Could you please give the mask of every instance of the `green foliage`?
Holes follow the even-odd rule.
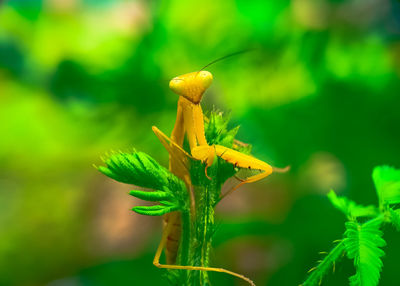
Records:
[[[144,215],[159,216],[177,210],[184,211],[188,210],[189,200],[185,185],[182,181],[148,155],[142,152],[138,152],[134,151],[133,153],[125,153],[119,152],[113,154],[104,160],[106,166],[99,166],[98,170],[109,177],[117,181],[137,186],[154,190],[154,191],[131,190],[129,194],[140,199],[160,203],[160,205],[148,206],[136,206],[131,210]]]
[[[364,206],[356,204],[355,202],[345,197],[338,197],[335,192],[332,190],[327,195],[329,199],[333,206],[345,214],[347,217],[352,218],[367,216],[372,216],[377,215],[378,211],[375,206],[369,205],[371,206]]]
[[[123,153],[121,152],[115,153],[103,160],[107,166],[105,167],[99,165],[98,170],[109,177],[119,182],[130,184],[146,188],[160,190],[168,183],[168,170],[161,166],[152,158],[148,155],[142,152],[138,152],[134,151],[133,153]]]
[[[400,231],[400,210],[395,210],[391,208],[389,208],[390,220],[390,221],[397,230]]]
[[[207,141],[210,145],[216,144],[236,149],[242,153],[247,154],[251,153],[251,144],[246,144],[240,145],[234,144],[236,136],[239,130],[239,126],[235,127],[231,129],[228,129],[228,124],[230,120],[230,116],[223,114],[223,112],[216,110],[211,112],[208,122],[205,122],[205,134]]]
[[[353,259],[356,270],[356,274],[349,278],[350,284],[352,286],[373,286],[378,285],[380,274],[383,264],[380,258],[384,255],[384,251],[379,248],[386,245],[386,241],[382,238],[383,232],[379,229],[382,223],[382,217],[378,217],[363,224],[360,224],[352,221],[346,222],[346,227],[344,243],[348,258]]]
[[[375,184],[376,190],[381,204],[395,204],[400,203],[400,170],[397,170],[392,167],[386,166],[377,166],[373,171],[372,177]]]
[[[137,198],[148,201],[161,201],[171,199],[171,195],[169,192],[165,191],[155,191],[151,192],[135,190],[133,190],[129,192],[129,194]]]
[[[304,283],[303,282],[302,286],[317,285],[321,282],[323,277],[327,271],[333,267],[337,260],[339,260],[345,248],[343,241],[342,241],[336,245],[325,257],[316,267],[310,270],[311,273]]]
[[[348,258],[353,260],[356,271],[355,275],[351,276],[349,279],[351,286],[375,286],[379,284],[380,274],[383,264],[381,258],[385,253],[381,248],[386,245],[381,228],[382,224],[387,223],[393,224],[397,230],[400,230],[400,210],[390,207],[389,204],[395,204],[400,198],[400,170],[385,166],[379,166],[374,169],[372,175],[377,191],[380,202],[380,206],[379,210],[373,206],[362,206],[344,197],[339,197],[331,190],[328,195],[328,197],[333,206],[342,212],[347,216],[348,220],[345,224],[346,227],[343,240],[323,259],[306,280],[303,285],[318,285],[329,268],[333,264],[340,258],[340,253],[346,252]],[[362,217],[373,217],[362,223],[358,219]]]

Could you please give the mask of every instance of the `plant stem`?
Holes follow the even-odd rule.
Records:
[[[301,285],[304,286],[319,285],[322,278],[328,270],[329,268],[333,266],[336,261],[338,260],[345,249],[344,240],[342,240],[331,250],[321,262],[320,264],[311,270],[313,272],[308,276],[307,280]]]
[[[182,224],[182,232],[179,252],[180,250],[180,264],[183,265],[190,265],[190,261],[189,259],[191,251],[190,247],[191,229],[191,220],[190,211],[184,211],[186,212],[182,212],[181,216]],[[188,272],[190,272],[186,270],[181,272],[183,272],[183,281],[188,281],[188,276],[189,278]]]

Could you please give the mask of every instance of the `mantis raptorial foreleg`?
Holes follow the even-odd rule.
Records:
[[[249,283],[250,285],[255,286],[254,282],[248,278],[243,275],[234,272],[221,268],[206,267],[198,266],[190,266],[176,265],[162,264],[159,262],[162,251],[166,245],[169,235],[173,227],[177,220],[177,219],[174,215],[168,223],[167,227],[163,230],[162,238],[156,252],[153,262],[154,265],[159,268],[174,269],[187,270],[206,271],[210,271],[224,273],[237,277]]]
[[[206,168],[212,165],[215,155],[230,163],[236,167],[252,169],[261,171],[262,173],[251,176],[244,180],[240,179],[240,183],[225,194],[221,196],[221,200],[223,198],[244,184],[258,181],[268,176],[273,172],[285,172],[290,169],[287,167],[282,169],[273,167],[266,163],[249,155],[244,154],[232,149],[223,146],[217,145],[211,146],[199,146],[192,149],[192,156],[197,159],[202,161],[206,164]]]
[[[152,126],[152,129],[155,134],[166,149],[172,158],[177,161],[178,164],[179,162],[180,167],[185,169],[187,172],[189,168],[187,160],[188,158],[195,159],[174,141],[163,133],[162,131],[155,126]]]
[[[191,155],[169,138],[161,131],[157,127],[153,126],[153,131],[170,154],[179,161],[183,162],[182,156],[178,155],[177,152],[179,152],[186,157],[185,160],[188,158],[200,160],[206,164],[206,176],[207,174],[207,168],[212,165],[215,155],[230,163],[236,167],[256,170],[260,170],[262,173],[251,176],[243,180],[240,179],[240,183],[222,196],[221,199],[223,198],[244,184],[258,181],[268,176],[273,172],[284,172],[288,171],[289,167],[283,168],[282,169],[273,167],[266,163],[249,155],[244,154],[232,149],[219,145],[206,145],[194,147]],[[187,160],[183,166],[188,170]]]
[[[170,168],[174,166],[174,174],[183,179],[187,186],[191,186],[191,181],[189,173],[188,158],[195,159],[191,155],[186,152],[183,148],[169,138],[160,130],[156,126],[152,126],[153,131],[165,148],[171,156],[170,161]],[[193,215],[194,215],[195,211],[194,199],[194,195],[192,191],[190,191],[191,203],[190,207]]]

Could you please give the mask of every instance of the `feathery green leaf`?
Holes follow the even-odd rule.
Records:
[[[153,216],[160,216],[170,212],[178,210],[178,206],[170,206],[156,205],[154,206],[137,206],[132,208],[133,211],[139,214]]]
[[[113,154],[108,158],[104,160],[106,167],[102,166],[98,167],[98,170],[104,174],[117,181],[142,187],[159,190],[166,184],[169,176],[169,171],[160,165],[152,158],[148,155],[142,152],[125,153],[119,152]]]
[[[349,278],[350,284],[352,286],[376,286],[379,282],[381,267],[382,269],[383,264],[380,258],[384,255],[384,251],[379,248],[386,245],[385,241],[382,237],[383,233],[379,229],[382,222],[382,217],[380,216],[362,224],[352,221],[346,223],[346,227],[344,243],[346,249],[347,255],[350,259],[354,259],[354,264],[356,268],[356,274]]]
[[[141,206],[133,208],[135,212],[146,215],[160,215],[177,210],[187,210],[189,203],[188,193],[185,184],[177,177],[165,168],[157,163],[153,158],[142,152],[124,153],[120,152],[113,154],[105,160],[106,166],[99,166],[98,170],[117,181],[155,190],[156,191],[145,191],[133,190],[129,194],[143,200],[159,202],[159,205],[149,207],[145,206]]]
[[[148,201],[161,201],[168,200],[172,198],[172,195],[173,194],[162,191],[145,191],[133,190],[129,192],[129,194],[137,198]]]

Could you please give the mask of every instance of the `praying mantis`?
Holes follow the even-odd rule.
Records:
[[[215,155],[238,168],[243,168],[255,170],[259,170],[261,172],[243,180],[235,187],[220,197],[221,199],[244,184],[258,181],[268,176],[274,172],[286,172],[287,168],[281,169],[275,168],[264,162],[249,155],[244,154],[232,149],[218,145],[209,145],[206,140],[204,128],[204,117],[200,103],[204,93],[211,84],[213,80],[212,74],[204,69],[198,71],[186,74],[173,78],[169,84],[170,89],[179,96],[177,110],[176,121],[172,132],[170,138],[156,127],[152,127],[153,131],[169,153],[169,168],[171,172],[184,181],[190,193],[191,199],[191,212],[195,212],[194,203],[194,199],[190,176],[188,171],[189,165],[189,159],[202,161],[205,165],[205,174],[208,178],[207,170],[213,163]],[[253,281],[243,275],[221,268],[184,265],[175,265],[179,243],[181,222],[179,212],[173,212],[165,215],[164,220],[164,228],[162,238],[155,255],[153,263],[158,268],[192,270],[222,272],[229,274],[245,280],[251,285],[255,285]],[[186,136],[189,143],[190,152],[186,152],[183,148],[184,137]],[[165,247],[165,251],[167,264],[161,264],[160,259],[161,253]]]

